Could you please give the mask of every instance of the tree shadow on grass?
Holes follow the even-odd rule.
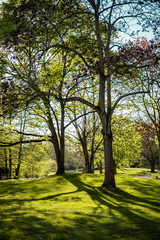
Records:
[[[74,209],[71,217],[65,214],[61,216],[61,221],[59,221],[58,209],[49,213],[52,214],[52,221],[48,218],[48,213],[38,209],[35,214],[31,214],[25,210],[24,214],[16,212],[17,208],[11,206],[7,214],[12,216],[8,226],[4,221],[6,213],[1,212],[1,226],[5,231],[1,230],[0,239],[7,240],[12,240],[16,239],[21,240],[59,240],[57,239],[65,240],[69,239],[76,240],[99,240],[123,239],[130,240],[158,240],[160,233],[160,219],[157,217],[151,219],[147,213],[141,211],[160,213],[160,202],[156,200],[133,195],[121,189],[109,190],[93,187],[86,182],[82,180],[82,176],[77,174],[73,175],[63,175],[65,180],[69,181],[73,185],[75,190],[52,195],[44,197],[40,197],[25,199],[9,199],[8,205],[9,204],[13,203],[22,204],[29,201],[36,201],[44,203],[44,200],[54,200],[58,197],[72,194],[73,193],[84,192],[89,195],[91,200],[95,203],[95,207],[92,207],[92,211],[86,212]],[[141,190],[142,186],[140,182],[136,181],[131,184],[137,191]],[[153,185],[146,181],[146,185],[142,188],[146,187],[147,191],[151,193]],[[131,183],[127,182],[126,185]]]
[[[108,225],[112,228],[117,229],[115,232],[124,232],[124,235],[129,237],[126,239],[136,239],[132,236],[137,236],[137,239],[155,239],[155,240],[159,239],[160,233],[160,200],[156,201],[155,199],[149,199],[138,196],[133,195],[123,190],[118,188],[113,190],[106,190],[102,188],[93,188],[89,185],[81,181],[79,175],[75,175],[74,179],[69,176],[64,177],[69,181],[75,186],[77,187],[77,191],[83,191],[87,192],[93,201],[97,204],[97,208],[104,206],[108,207],[109,211],[109,214],[112,219],[118,220],[113,223]],[[127,184],[131,184],[139,191],[145,188],[152,194],[153,190],[153,185],[146,181],[144,186],[142,187],[141,183],[137,181],[135,182],[131,181],[131,182]],[[159,217],[153,219],[149,217],[149,214],[145,214],[144,210],[147,212],[154,211],[159,214]],[[125,226],[125,221],[130,222],[130,226]],[[119,224],[122,220],[123,224]],[[117,214],[118,215],[120,219],[117,218]],[[93,220],[93,215],[91,215],[92,218]],[[94,214],[97,212],[95,210]]]
[[[146,207],[147,205],[150,209],[158,211],[160,214],[160,201],[157,201],[141,197],[133,195],[119,188],[107,190],[109,189],[100,188],[96,188],[86,183],[81,180],[80,175],[76,174],[75,173],[74,177],[69,175],[65,175],[64,178],[73,184],[77,189],[75,192],[78,192],[85,191],[97,205],[106,205],[112,202],[111,199],[107,199],[108,196],[112,197],[113,201],[114,204],[116,204],[114,200],[116,200],[116,202],[123,203],[129,203],[140,206],[140,205]],[[135,188],[140,192],[144,191],[146,194],[146,192],[151,194],[154,190],[153,189],[153,185],[148,181],[145,183],[143,187],[142,186],[140,182],[127,181],[126,184],[131,185]],[[159,194],[160,198],[160,194],[158,186],[157,185],[157,191]],[[143,190],[144,188],[148,190]]]

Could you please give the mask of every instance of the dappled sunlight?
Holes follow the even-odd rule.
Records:
[[[107,190],[100,187],[102,180],[102,176],[90,174],[67,174],[62,176],[54,176],[32,181],[20,181],[16,180],[13,182],[0,183],[0,212],[1,218],[0,223],[1,227],[0,234],[4,240],[12,239],[27,240],[31,240],[74,239],[100,239],[104,240],[111,239],[110,236],[114,239],[147,240],[157,240],[160,232],[160,224],[159,219],[160,213],[159,190],[160,182],[155,180],[136,179],[129,177],[116,176],[119,188],[113,190]]]

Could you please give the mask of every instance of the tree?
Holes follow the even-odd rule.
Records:
[[[137,102],[141,104],[140,107],[138,104],[139,113],[139,117],[143,123],[145,118],[145,128],[151,130],[149,131],[156,135],[158,141],[159,151],[159,166],[160,164],[160,60],[159,62],[160,56],[160,40],[159,38],[155,39],[152,39],[149,43],[144,37],[141,42],[142,45],[143,43],[143,47],[149,50],[150,54],[153,58],[149,61],[153,61],[154,64],[148,65],[137,75],[138,81],[141,81],[142,83],[143,90],[145,91],[149,88],[150,91],[146,94],[142,94],[140,98],[139,98]],[[140,49],[139,53],[140,55],[142,51]],[[146,84],[150,82],[150,85]],[[152,138],[153,140],[153,135]]]
[[[113,156],[115,163],[117,167],[126,166],[132,166],[132,165],[140,160],[142,149],[142,137],[136,129],[136,123],[132,122],[129,118],[125,118],[121,116],[117,117],[114,117],[113,120],[114,124],[113,125]]]
[[[57,174],[64,174],[64,158],[65,148],[64,144],[65,138],[65,128],[64,124],[65,118],[65,105],[67,104],[62,102],[58,103],[56,102],[53,97],[49,96],[44,93],[40,93],[42,88],[49,92],[54,92],[58,97],[62,97],[64,93],[68,93],[68,88],[66,88],[66,83],[64,82],[64,78],[67,73],[69,74],[69,65],[72,64],[66,62],[67,54],[56,54],[56,60],[48,58],[44,63],[42,58],[42,62],[39,66],[38,73],[35,69],[33,77],[31,69],[36,65],[38,60],[31,55],[36,53],[33,51],[25,52],[14,52],[14,56],[13,59],[8,59],[10,60],[9,69],[4,77],[8,78],[11,74],[15,73],[14,81],[17,83],[21,82],[22,86],[26,86],[27,92],[26,96],[24,97],[22,101],[26,101],[30,114],[36,115],[40,116],[37,121],[41,118],[45,121],[51,134],[47,136],[39,135],[31,133],[30,134],[20,130],[19,133],[21,136],[20,140],[15,143],[2,144],[2,147],[25,143],[26,141],[23,140],[22,136],[35,136],[42,138],[37,140],[36,139],[28,141],[43,141],[48,140],[52,142],[55,150],[57,161],[58,168],[57,169]],[[32,62],[26,66],[27,60]],[[22,98],[22,94],[18,92],[15,93],[20,95]],[[26,78],[27,74],[31,77]],[[14,95],[12,90],[10,94]],[[35,99],[40,101],[36,103]],[[74,83],[72,89],[74,90]],[[8,101],[6,105],[8,108]],[[62,110],[59,112],[59,108]]]
[[[99,78],[99,99],[98,106],[96,106],[90,102],[85,99],[77,97],[68,99],[63,99],[63,101],[73,101],[77,100],[89,106],[95,110],[99,115],[101,120],[104,143],[105,169],[105,179],[102,187],[115,187],[114,170],[113,154],[112,145],[112,138],[111,121],[114,111],[120,100],[126,97],[131,95],[143,93],[143,90],[134,91],[133,85],[129,92],[119,96],[115,103],[112,102],[112,94],[111,90],[112,82],[112,77],[113,73],[123,75],[130,72],[128,67],[133,67],[138,64],[128,64],[131,62],[122,57],[122,53],[117,57],[113,55],[111,50],[114,46],[112,43],[111,39],[115,30],[120,31],[120,28],[127,27],[127,25],[124,19],[129,18],[135,18],[144,17],[143,10],[150,5],[144,3],[144,9],[141,5],[139,1],[123,1],[118,3],[117,1],[106,2],[102,1],[87,1],[89,11],[88,12],[88,18],[93,21],[95,25],[93,26],[95,33],[96,50],[95,53],[97,57],[96,65],[90,66],[90,62],[86,62],[84,58],[85,65],[90,69],[95,70]],[[81,50],[82,49],[78,48],[78,53],[80,57]],[[130,7],[130,11],[128,11],[127,7]],[[104,21],[104,25],[101,25],[102,21]],[[107,89],[107,98],[105,95]],[[106,105],[106,98],[107,100],[107,108]],[[125,6],[127,10],[126,12],[124,6]],[[125,59],[124,63],[122,59]]]
[[[63,80],[69,72],[69,65],[72,64],[72,59],[74,56],[68,54],[62,50],[55,51],[53,50],[47,53],[46,50],[55,39],[59,38],[59,34],[55,28],[55,19],[59,18],[63,8],[63,3],[55,12],[56,3],[51,4],[51,2],[38,1],[22,2],[22,4],[10,1],[10,4],[4,4],[4,12],[2,12],[3,20],[3,26],[5,25],[5,21],[11,21],[10,27],[3,31],[2,29],[2,46],[7,46],[10,50],[8,58],[10,65],[10,71],[6,72],[13,75],[16,81],[20,82],[27,87],[28,93],[26,97],[27,104],[35,103],[35,99],[40,100],[39,109],[34,109],[46,122],[52,136],[47,136],[49,140],[53,143],[57,158],[57,162],[58,166],[57,170],[57,174],[64,174],[64,164],[65,142],[64,144],[65,128],[64,124],[65,116],[65,107],[66,103],[62,102],[58,103],[50,96],[48,94],[53,92],[56,98],[62,98],[64,94],[72,93],[77,84],[71,81],[71,85]],[[60,28],[61,34],[67,34],[65,29],[61,23]],[[43,3],[45,6],[45,10],[47,10],[47,15],[45,16]],[[43,111],[40,111],[40,104],[43,105]],[[68,90],[67,83],[71,88]],[[9,13],[5,15],[5,10]],[[60,106],[60,115],[58,109]],[[25,11],[25,15],[21,14]],[[22,135],[30,135],[26,133]],[[44,24],[42,24],[42,18]],[[21,38],[17,38],[18,35]]]
[[[137,130],[137,124],[135,123],[130,119],[121,115],[117,115],[119,116],[115,116],[112,118],[112,122],[113,142],[113,158],[114,162],[115,172],[116,174],[116,168],[133,166],[135,164],[140,161],[141,154],[142,150],[142,139],[141,135]],[[102,169],[103,148],[103,147],[102,143],[98,152],[96,163],[97,163],[99,169]]]
[[[150,127],[151,125],[154,130],[152,130],[155,134],[157,137],[159,149],[159,167],[160,165],[160,94],[159,96],[160,89],[160,85],[159,81],[160,79],[158,75],[159,73],[156,72],[154,68],[153,70],[151,70],[155,72],[152,74],[157,74],[157,78],[152,85],[152,88],[150,92],[147,96],[143,96],[142,98],[145,114],[150,122],[151,122]],[[152,76],[151,79],[153,80]]]
[[[117,33],[123,30],[127,33],[128,25],[128,20],[136,19],[139,23],[143,22],[142,27],[144,29],[151,25],[156,27],[156,21],[158,13],[158,3],[152,3],[152,1],[138,1],[140,0],[128,1],[124,0],[120,1],[116,0],[110,1],[97,0],[77,1],[65,1],[49,1],[49,7],[45,4],[41,11],[41,7],[44,1],[37,1],[36,5],[34,1],[24,2],[11,10],[9,14],[11,24],[10,29],[6,29],[8,37],[4,41],[10,46],[17,45],[18,42],[23,41],[22,47],[29,35],[30,41],[37,39],[36,43],[42,42],[37,45],[43,53],[50,53],[51,49],[60,49],[77,55],[83,64],[81,64],[81,76],[76,77],[75,81],[78,81],[84,74],[93,77],[93,82],[98,76],[99,81],[98,104],[96,105],[84,98],[77,96],[68,95],[64,97],[57,96],[54,92],[38,91],[42,94],[55,97],[58,101],[63,102],[78,101],[87,105],[97,112],[101,120],[104,145],[105,171],[105,179],[102,187],[115,187],[114,170],[112,143],[112,135],[111,122],[114,111],[117,106],[122,99],[131,95],[144,93],[143,89],[139,88],[139,85],[131,85],[129,91],[118,95],[117,100],[113,101],[112,85],[114,80],[113,78],[114,74],[120,82],[122,74],[124,82],[124,75],[131,73],[130,68],[137,67],[142,67],[139,56],[136,63],[132,61],[124,55],[124,51],[119,54],[114,54],[117,44],[115,37],[115,30]],[[23,24],[23,19],[25,25],[27,17],[32,20],[33,26],[26,30]],[[47,40],[45,37],[50,40],[48,45],[42,39]],[[53,36],[51,29],[58,34]],[[86,22],[87,31],[83,31]],[[26,7],[27,6],[29,10],[26,16]],[[54,23],[48,20],[54,18]],[[142,56],[148,56],[146,51]],[[21,14],[21,21],[19,17],[17,14]],[[68,31],[65,33],[64,25]],[[46,15],[49,18],[45,22]],[[130,78],[126,78],[127,83]],[[31,18],[31,16],[36,16],[35,18]],[[38,36],[32,37],[38,33]],[[42,31],[34,31],[38,29]],[[2,37],[4,40],[4,33]],[[11,5],[6,6],[11,7]],[[16,11],[21,9],[21,11]],[[34,15],[32,14],[34,10]],[[75,25],[71,23],[76,23]]]
[[[77,143],[74,138],[75,136],[74,137],[70,135],[71,136],[67,136],[66,140],[66,144],[64,145],[66,145],[65,158],[65,169],[68,170],[79,170],[83,168],[84,167],[84,163],[83,152],[82,154],[80,147],[79,149],[79,144],[77,147]]]
[[[155,136],[155,130],[152,125],[148,125],[150,124],[144,122],[140,122],[139,124],[138,122],[139,127],[138,130],[142,136],[143,138],[143,149],[142,153],[143,159],[144,164],[148,166],[149,165],[151,169],[151,173],[154,173],[155,171],[155,165],[157,164],[158,154],[158,147]]]
[[[69,110],[68,115],[71,120],[72,124],[75,128],[76,134],[74,137],[76,139],[74,144],[78,145],[78,147],[83,153],[85,164],[85,172],[88,173],[94,173],[94,161],[96,153],[98,150],[101,144],[102,140],[102,136],[100,136],[99,132],[101,131],[99,117],[96,112],[89,108],[87,105],[76,102],[75,103],[69,106]],[[97,100],[97,96],[96,94],[97,90],[97,86],[93,85],[92,81],[87,80],[87,84],[86,86],[84,82],[83,85],[83,89],[78,89],[78,85],[77,88],[78,92],[79,90],[79,96],[84,96],[89,100],[95,104],[96,104]]]
[[[85,162],[85,169],[86,173],[94,173],[94,161],[96,153],[98,150],[100,146],[102,141],[102,137],[98,134],[96,134],[100,132],[99,124],[99,120],[98,117],[95,112],[89,112],[89,109],[87,112],[87,107],[86,105],[78,106],[78,108],[82,108],[81,113],[82,113],[81,118],[77,119],[77,111],[78,113],[77,108],[74,108],[73,113],[72,113],[74,117],[75,121],[73,123],[74,126],[77,134],[77,140],[80,145],[80,147],[82,150]]]
[[[47,142],[42,142],[44,143],[37,143],[25,144],[23,148],[22,156],[23,160],[21,165],[20,176],[23,177],[30,178],[34,178],[37,174],[39,178],[40,177],[47,175],[51,173],[55,173],[56,171],[56,162],[53,158],[49,158],[51,157],[49,153],[48,155],[49,148],[52,148],[52,145]]]

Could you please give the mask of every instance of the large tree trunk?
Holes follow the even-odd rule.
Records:
[[[100,21],[99,18],[100,17],[99,10],[96,6],[95,9],[95,26],[97,41],[98,48],[99,68],[99,96],[98,111],[101,121],[103,130],[104,150],[105,172],[105,177],[104,182],[101,187],[110,188],[114,188],[116,187],[115,183],[114,166],[113,159],[112,146],[112,142],[111,121],[112,113],[111,111],[112,107],[111,100],[111,88],[110,67],[109,65],[110,61],[110,50],[111,30],[111,26],[109,26],[108,30],[108,40],[105,51],[105,56],[103,50],[103,45],[101,37]],[[107,69],[107,76],[105,73],[104,57],[108,64]],[[106,81],[107,83],[107,113],[106,110],[106,101],[105,97],[106,91]]]
[[[56,175],[61,175],[65,173],[64,160],[64,146],[61,145],[59,144],[57,136],[53,135],[55,136],[52,135],[52,141],[55,152],[56,157],[57,167]],[[62,144],[62,138],[61,140],[61,144]]]
[[[103,141],[104,147],[104,152],[105,172],[105,177],[104,182],[102,185],[102,187],[109,188],[114,188],[116,187],[115,182],[115,165],[113,159],[112,140],[111,121],[112,115],[111,106],[111,88],[110,77],[107,78],[107,111],[106,113],[105,106],[105,77],[104,73],[100,75],[100,81],[99,100],[99,106],[100,110],[99,111],[99,115],[101,120],[102,126]],[[109,70],[108,68],[108,72],[109,74]]]
[[[93,163],[91,159],[89,161],[89,158],[86,162],[85,160],[86,173],[94,173],[94,168]]]
[[[61,175],[65,173],[64,162],[62,158],[61,160],[61,156],[58,157],[56,153],[57,161],[57,168],[56,175]],[[59,153],[58,155],[60,155]]]
[[[85,163],[86,173],[94,173],[94,168],[92,159],[89,159],[89,157],[86,159],[85,157]]]
[[[94,154],[92,151],[91,154],[89,161],[89,173],[94,173]]]
[[[56,175],[61,175],[65,173],[64,160],[64,148],[63,146],[61,150],[61,145],[59,144],[58,139],[56,135],[55,135],[53,136],[52,137],[52,141],[54,148],[56,157],[57,167]],[[62,144],[62,140],[61,138],[61,142]]]
[[[109,188],[114,188],[116,187],[115,182],[115,173],[113,157],[112,142],[112,137],[111,126],[109,122],[106,131],[105,129],[103,130],[104,148],[105,172],[105,177],[104,181],[102,185],[102,187]]]
[[[49,100],[45,97],[47,96],[43,96],[43,99],[42,97],[46,110],[46,111],[48,115],[48,122],[47,120],[48,126],[52,135],[52,137],[51,141],[53,144],[55,152],[56,157],[57,167],[56,175],[61,175],[65,173],[64,161],[65,153],[64,155],[65,149],[65,145],[64,134],[65,130],[64,125],[64,108],[65,104],[63,103],[61,103],[61,133],[57,133],[53,122],[50,110],[50,105]]]

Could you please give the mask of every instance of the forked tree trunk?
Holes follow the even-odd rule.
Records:
[[[111,101],[111,78],[110,68],[109,64],[107,67],[107,71],[108,77],[106,77],[105,72],[105,67],[103,61],[104,57],[102,40],[101,38],[101,34],[99,16],[98,9],[95,8],[95,26],[97,39],[98,51],[98,55],[100,64],[99,69],[99,97],[98,112],[101,120],[103,132],[104,153],[105,171],[105,178],[102,187],[109,188],[115,188],[116,186],[115,184],[114,165],[113,161],[112,144],[111,119],[112,115],[111,110],[112,106]],[[106,47],[105,56],[106,61],[107,59],[108,65],[110,62],[110,52],[109,45],[110,47],[111,32],[109,28],[108,35],[108,43]],[[105,98],[106,90],[106,82],[107,84],[107,111],[106,108],[106,96]]]
[[[65,173],[65,168],[64,164],[65,160],[65,130],[64,123],[65,113],[65,109],[64,111],[65,104],[61,102],[60,105],[61,103],[61,135],[59,136],[60,138],[60,142],[59,144],[58,139],[57,137],[57,142],[55,147],[55,151],[57,160],[57,170],[56,175],[61,175]]]
[[[85,158],[85,160],[86,173],[94,173],[94,171],[93,162],[91,158],[89,160],[89,156],[87,160]]]
[[[47,96],[43,96],[43,99],[42,97],[46,110],[46,111],[48,115],[48,126],[52,135],[52,137],[51,141],[53,144],[55,152],[56,157],[57,167],[56,175],[61,175],[65,173],[64,161],[65,155],[65,142],[64,138],[65,136],[64,119],[64,108],[65,104],[63,103],[61,103],[61,133],[57,133],[52,119],[49,106],[50,106],[49,101],[46,97]]]
[[[85,163],[86,173],[94,173],[94,165],[93,167],[94,163],[94,155],[92,151],[90,156],[89,156],[87,148],[87,145],[83,144],[83,152],[85,160]]]
[[[52,142],[54,147],[56,157],[57,167],[56,175],[61,175],[65,173],[64,160],[64,148],[61,149],[59,144],[58,142],[58,138],[56,142],[54,141]]]

